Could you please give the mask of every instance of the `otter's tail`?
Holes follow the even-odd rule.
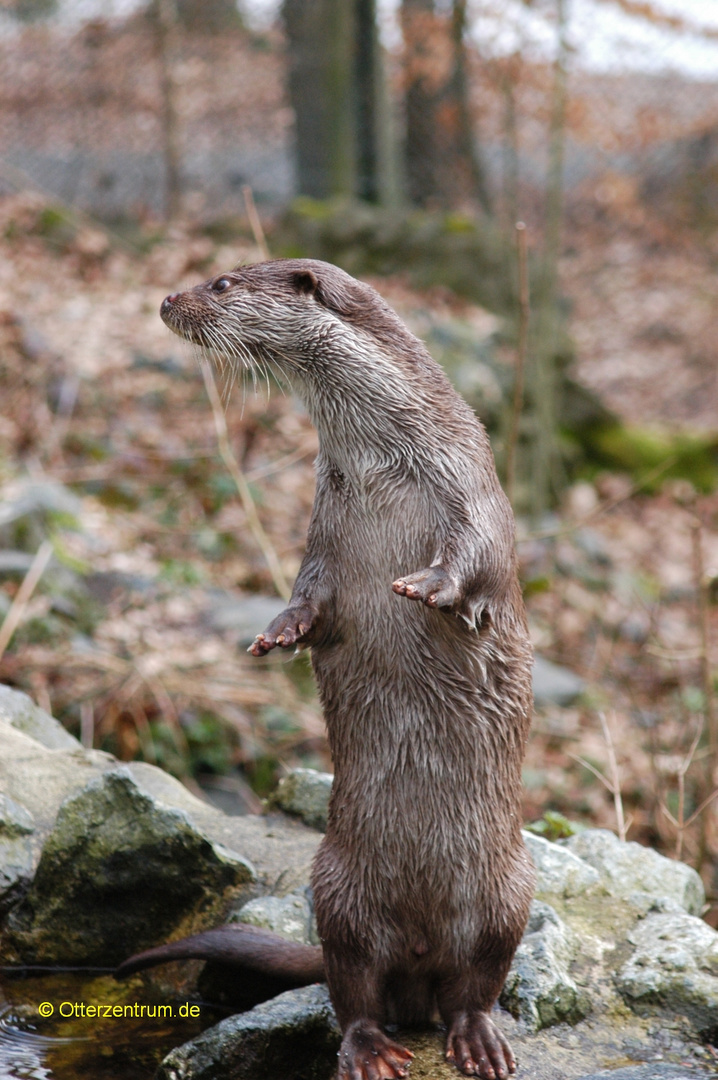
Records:
[[[294,943],[267,930],[238,922],[157,947],[134,955],[122,963],[113,974],[119,980],[135,972],[165,962],[182,959],[202,959],[263,974],[286,984],[287,989],[298,987],[325,980],[325,971],[321,947]]]

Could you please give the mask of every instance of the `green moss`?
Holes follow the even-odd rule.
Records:
[[[553,841],[575,835],[583,827],[571,821],[558,811],[547,810],[540,819],[525,826],[527,830],[548,840]]]
[[[632,426],[612,425],[593,432],[590,441],[594,461],[627,472],[642,480],[642,488],[648,492],[659,490],[667,478],[684,478],[690,480],[699,491],[708,492],[718,487],[718,436],[693,436],[685,434],[672,434],[656,429],[640,428]],[[645,477],[653,471],[655,477]]]

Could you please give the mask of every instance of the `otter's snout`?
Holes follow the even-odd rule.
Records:
[[[160,309],[160,314],[164,321],[172,306],[180,295],[180,293],[174,293],[167,296],[162,302]]]

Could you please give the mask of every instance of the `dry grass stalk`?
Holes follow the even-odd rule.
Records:
[[[220,454],[228,471],[235,482],[250,529],[265,558],[274,584],[278,594],[285,600],[289,599],[291,590],[285,577],[276,553],[261,523],[246,479],[232,451],[229,441],[225,415],[212,371],[208,364],[203,363],[201,367],[205,385],[212,409]]]
[[[607,748],[610,779],[606,776],[585,759],[577,755],[571,754],[569,756],[591,772],[613,796],[616,819],[617,832],[620,840],[625,842],[632,821],[625,819],[620,786],[620,777],[615,749],[610,729],[604,714],[600,712],[599,717]]]
[[[80,703],[81,743],[87,749],[92,749],[94,744],[94,730],[95,726],[94,707],[91,701],[87,700]]]
[[[256,243],[264,260],[269,260],[271,257],[261,221],[257,212],[252,189],[250,185],[243,185],[242,190],[247,215],[253,234]]]
[[[526,226],[523,222],[517,222],[515,228],[518,258],[519,299],[518,312],[519,316],[518,327],[518,336],[511,423],[506,452],[506,483],[507,495],[513,505],[514,497],[516,459],[520,422],[523,405],[530,307]]]
[[[659,803],[661,811],[676,828],[676,842],[675,855],[676,859],[681,859],[686,830],[699,818],[703,812],[718,795],[718,788],[706,797],[689,817],[685,820],[685,777],[694,759],[703,731],[704,724],[701,723],[687,754],[682,761],[676,773],[678,790],[678,816],[676,817],[670,812],[664,802]]]
[[[698,517],[692,523],[692,533],[695,583],[698,600],[698,608],[700,639],[701,676],[704,699],[704,712],[710,752],[708,766],[712,785],[718,757],[718,715],[716,711],[710,656],[709,605],[708,589],[705,571],[703,551],[703,525]]]
[[[47,539],[40,546],[26,575],[0,628],[0,659],[2,659],[15,631],[22,620],[26,608],[53,554],[53,544]]]
[[[703,698],[703,711],[708,742],[703,781],[698,793],[704,796],[696,813],[692,817],[692,821],[697,817],[700,825],[698,867],[702,866],[708,856],[709,846],[709,835],[708,817],[701,812],[713,801],[718,755],[718,731],[710,657],[709,600],[703,554],[703,526],[699,517],[695,516],[691,522],[692,536],[694,583],[698,604],[698,622],[700,638],[700,661]]]

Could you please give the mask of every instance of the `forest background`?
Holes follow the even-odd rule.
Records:
[[[0,16],[0,680],[27,691],[88,745],[158,763],[231,811],[254,810],[287,766],[331,767],[307,658],[252,660],[243,651],[298,570],[312,498],[316,437],[302,409],[276,385],[236,387],[220,402],[215,384],[158,320],[162,296],[265,253],[328,258],[375,285],[423,340],[485,422],[517,513],[518,548],[532,636],[543,666],[525,775],[525,818],[551,837],[575,822],[604,826],[691,862],[702,872],[710,898],[709,922],[718,923],[718,711],[715,696],[718,601],[718,280],[718,12],[713,5],[641,0],[289,0],[280,5],[211,0],[94,3],[74,0],[2,0]]]

